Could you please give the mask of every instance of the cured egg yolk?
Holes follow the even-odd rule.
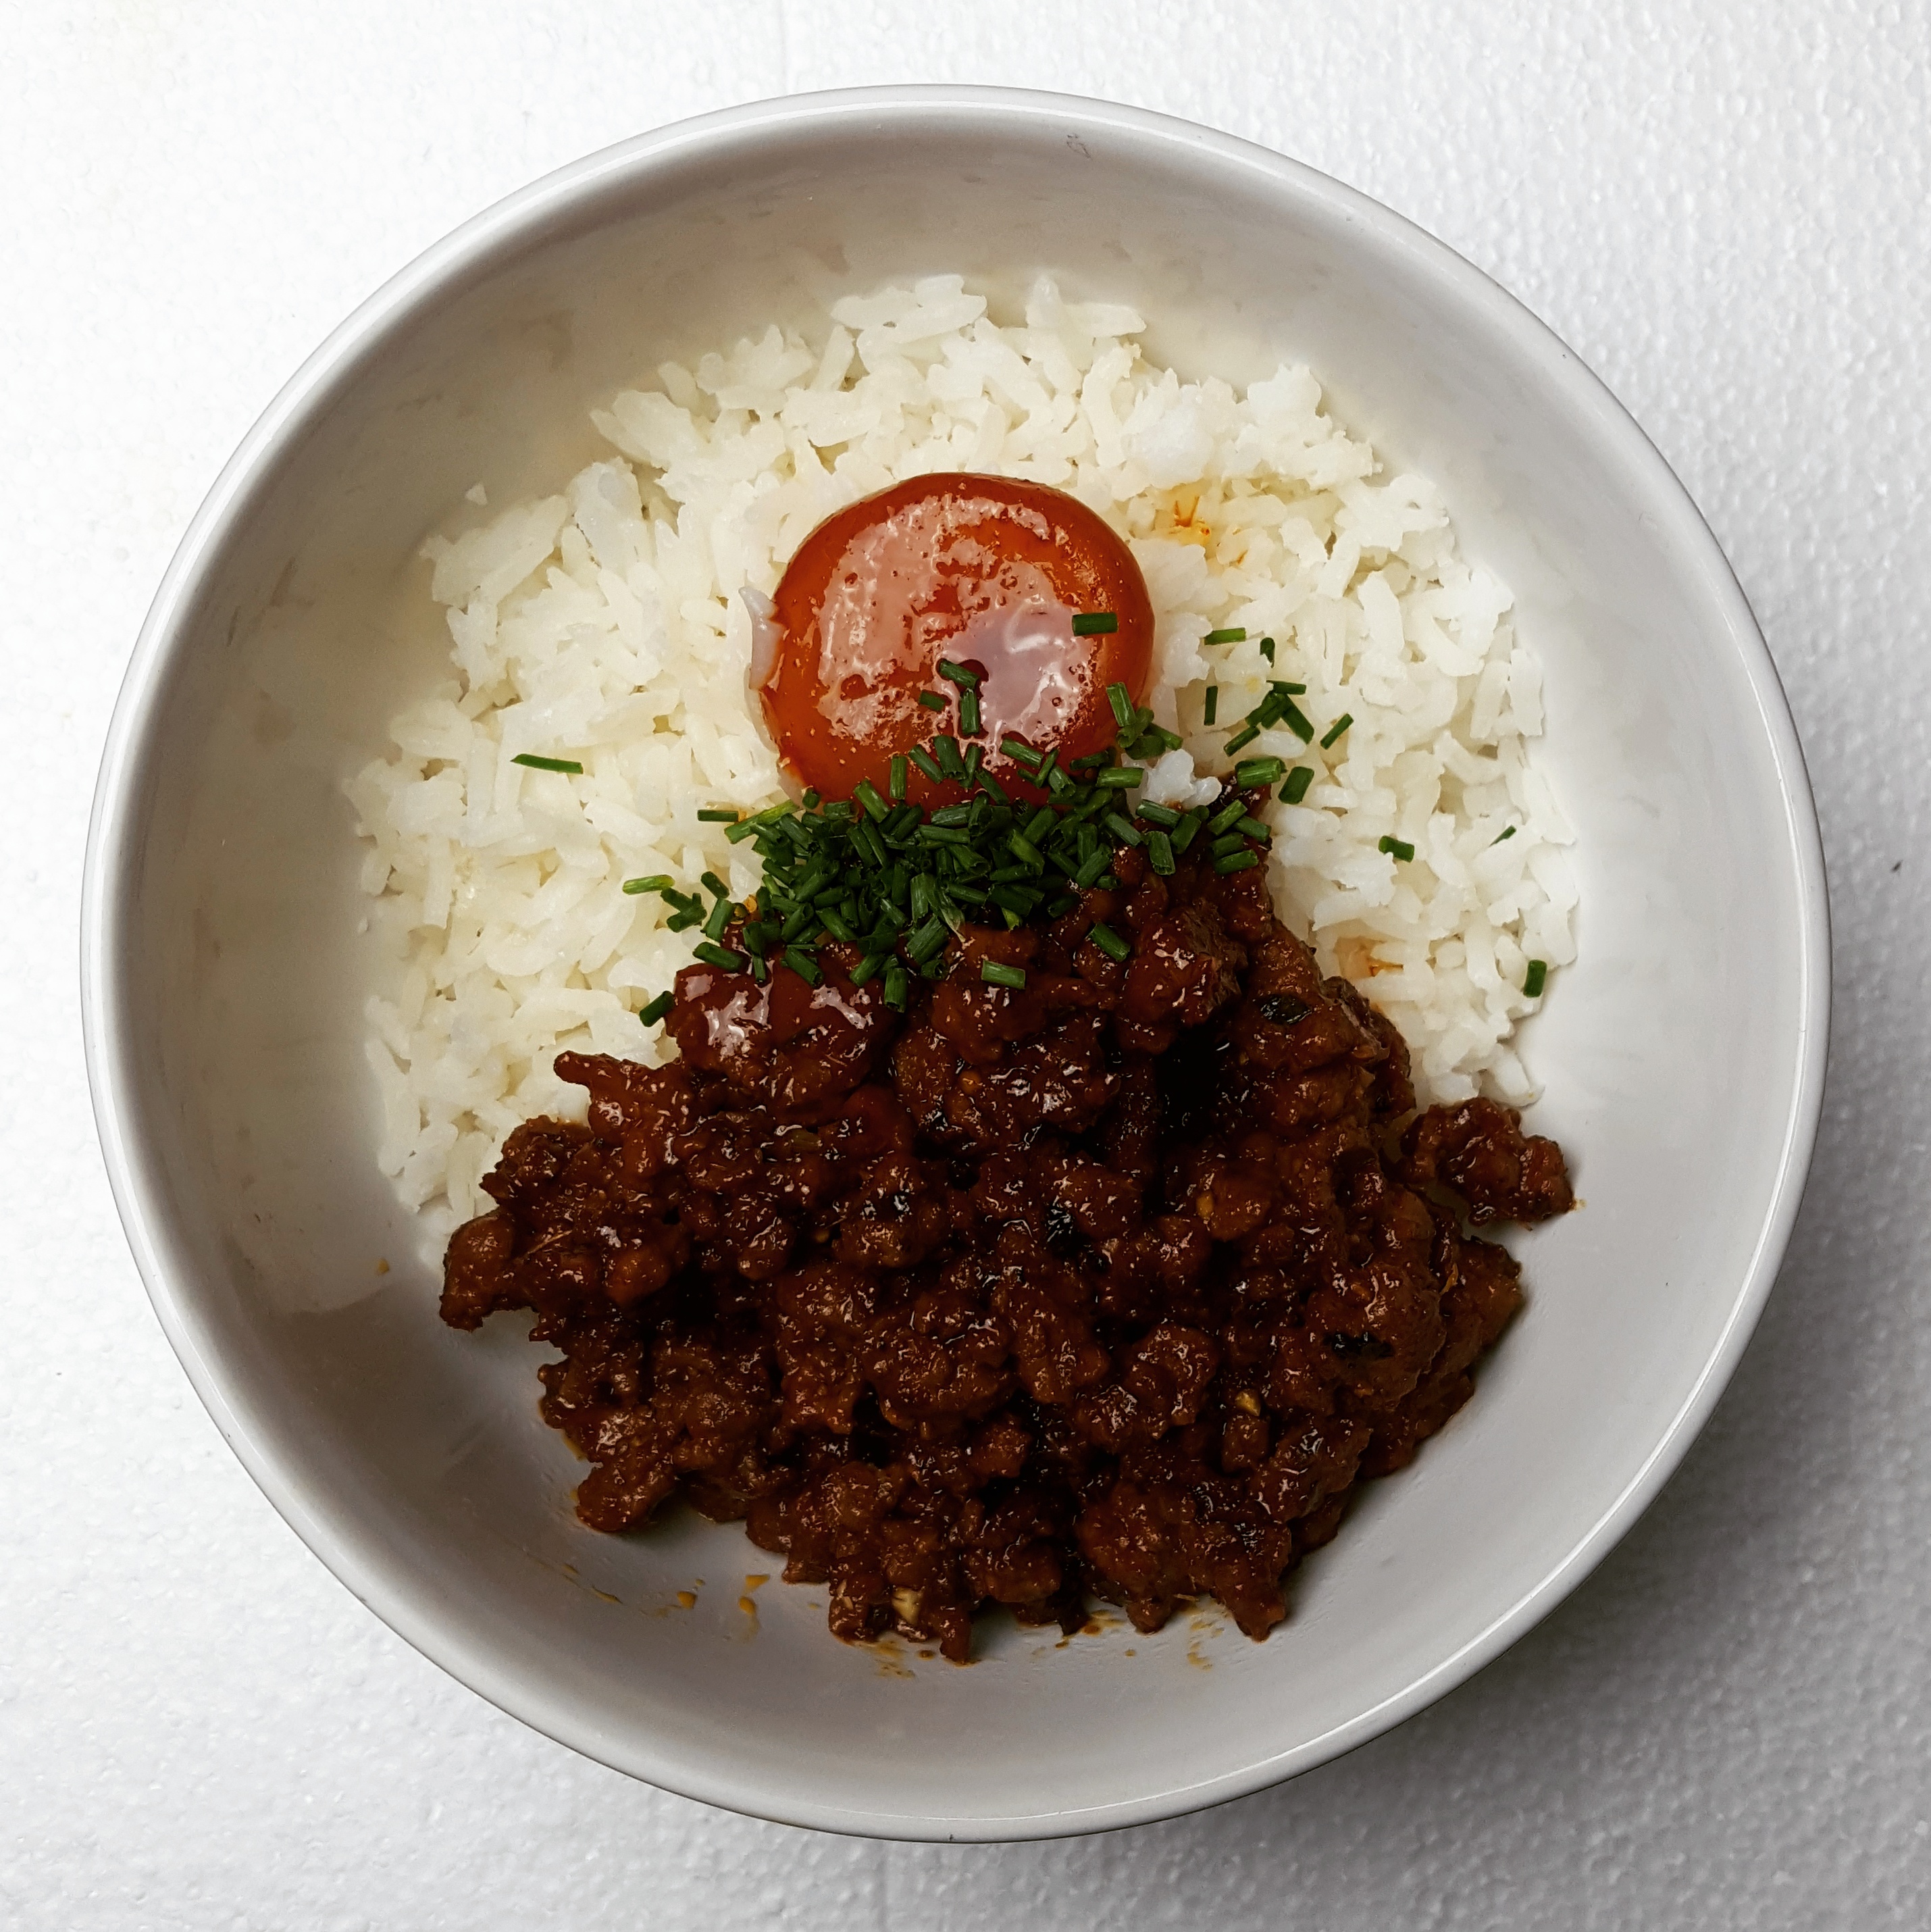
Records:
[[[937,670],[943,659],[978,674],[981,728],[976,738],[986,767],[1017,796],[1037,797],[1023,770],[1000,748],[1009,735],[1058,753],[1061,765],[1111,745],[1117,730],[1107,686],[1123,682],[1136,705],[1144,695],[1151,664],[1154,620],[1143,575],[1123,540],[1099,516],[1074,497],[1039,483],[970,474],[935,474],[900,483],[841,510],[808,536],[785,572],[775,596],[775,658],[759,690],[781,761],[799,784],[842,800],[865,778],[883,790],[892,758],[960,728],[957,690]],[[914,804],[941,804],[963,796],[960,787],[932,781],[910,765],[905,794]],[[946,700],[942,710],[919,702],[929,692]]]

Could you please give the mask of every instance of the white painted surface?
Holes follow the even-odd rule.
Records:
[[[1931,22],[1924,8],[1709,0],[1673,8],[1277,4],[723,4],[697,10],[455,4],[160,8],[9,7],[0,110],[8,262],[0,281],[0,490],[10,705],[0,968],[19,1070],[0,1129],[12,1382],[0,1471],[0,1920],[25,1927],[905,1926],[1918,1926],[1931,1916],[1931,1502],[1925,1015],[1927,448],[1931,447]],[[406,1650],[328,1578],[253,1490],[192,1398],[136,1283],[101,1180],[79,1069],[72,938],[86,795],[121,664],[175,539],[226,454],[294,364],[381,277],[472,210],[544,168],[644,125],[783,88],[916,78],[1016,81],[1111,94],[1224,125],[1332,170],[1430,226],[1519,293],[1607,378],[1678,467],[1729,550],[1783,668],[1813,763],[1834,875],[1840,973],[1834,1084],[1809,1206],[1762,1328],[1707,1436],[1630,1540],[1551,1622],[1445,1703],[1344,1762],[1201,1819],[1062,1846],[948,1850],[835,1841],[717,1815],[592,1768],[502,1718]]]

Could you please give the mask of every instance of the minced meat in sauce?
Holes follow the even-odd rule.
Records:
[[[1063,917],[1006,932],[965,926],[902,1015],[851,975],[858,949],[823,944],[817,986],[781,970],[762,982],[700,964],[680,972],[667,1026],[681,1057],[663,1067],[566,1054],[556,1070],[590,1093],[587,1124],[539,1118],[517,1128],[484,1186],[499,1205],[453,1237],[441,1311],[458,1328],[519,1308],[562,1358],[541,1369],[544,1416],[595,1466],[577,1492],[581,1520],[608,1532],[640,1527],[675,1496],[787,1557],[787,1581],[827,1585],[832,1630],[847,1640],[895,1632],[966,1660],[976,1612],[1003,1604],[1023,1623],[1079,1628],[1091,1596],[1120,1604],[1142,1631],[1210,1594],[1255,1639],[1286,1615],[1284,1581],[1302,1555],[1331,1539],[1359,1483],[1402,1467],[1470,1395],[1471,1370],[1519,1303],[1516,1262],[1462,1224],[1540,1220],[1572,1204],[1561,1150],[1487,1100],[1415,1112],[1405,1048],[1393,1027],[1274,917],[1261,868],[1216,874],[1201,844],[1163,878],[1133,849]],[[1096,920],[1131,941],[1119,962],[1086,938]],[[1027,969],[1021,990],[984,982],[987,960]]]

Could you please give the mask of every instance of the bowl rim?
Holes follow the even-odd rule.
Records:
[[[1800,1205],[1821,1114],[1829,1032],[1831,935],[1822,839],[1801,745],[1780,677],[1744,593],[1708,524],[1665,458],[1600,378],[1521,302],[1438,238],[1354,188],[1258,143],[1144,109],[1080,96],[1003,87],[945,84],[851,88],[757,100],[674,122],[609,146],[543,176],[473,216],[389,278],[330,333],[269,403],[223,467],[181,537],[139,632],[105,740],[86,842],[79,936],[82,1018],[88,1082],[104,1164],[130,1250],[163,1332],[226,1444],[283,1519],[350,1592],[413,1648],[494,1705],[560,1744],[662,1789],[772,1822],[892,1840],[1000,1841],[1060,1837],[1153,1822],[1240,1797],[1314,1768],[1376,1737],[1461,1684],[1540,1620],[1581,1582],[1630,1528],[1683,1458],[1732,1376],[1779,1270]],[[802,1774],[783,1802],[604,1732],[588,1735],[520,1663],[449,1630],[433,1603],[394,1576],[321,1488],[256,1439],[205,1334],[181,1257],[170,1252],[167,1187],[158,1162],[136,1138],[133,1052],[124,1016],[124,880],[134,864],[157,701],[188,640],[182,624],[259,484],[360,358],[466,273],[485,270],[582,198],[671,164],[727,152],[773,131],[927,118],[936,113],[987,124],[1051,118],[1075,138],[1084,130],[1131,139],[1147,150],[1189,149],[1324,208],[1450,286],[1511,350],[1560,386],[1728,620],[1776,770],[1796,879],[1800,923],[1798,1066],[1768,1210],[1717,1339],[1676,1414],[1621,1492],[1550,1570],[1477,1634],[1393,1695],[1305,1743],[1210,1778],[1119,1801],[1000,1817],[953,1818],[878,1812],[825,1800]]]

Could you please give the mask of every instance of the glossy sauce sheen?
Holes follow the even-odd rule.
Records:
[[[561,1358],[542,1367],[543,1414],[595,1466],[577,1492],[580,1519],[599,1531],[634,1531],[679,1496],[786,1558],[786,1580],[820,1586],[831,1630],[848,1640],[895,1634],[966,1660],[979,1612],[999,1605],[1024,1624],[1085,1629],[1090,1598],[1117,1603],[1141,1631],[1210,1592],[1256,1639],[1282,1620],[1293,1567],[1333,1536],[1360,1483],[1402,1467],[1470,1395],[1473,1369],[1518,1303],[1516,1262],[1461,1224],[1546,1219],[1572,1204],[1561,1151],[1486,1100],[1418,1114],[1397,1031],[1279,925],[1260,866],[1218,874],[1202,840],[1163,878],[1135,848],[1060,919],[1012,931],[964,926],[901,1016],[852,976],[857,948],[823,943],[815,988],[781,967],[764,986],[700,963],[680,971],[667,1028],[679,1057],[661,1066],[565,1053],[556,1071],[589,1090],[587,1122],[536,1119],[517,1127],[483,1187],[497,1204],[452,1238],[442,1311],[452,1326],[474,1329],[496,1310],[526,1309]],[[985,982],[985,961],[1024,969],[1023,989]],[[1123,962],[1092,943],[1096,921],[1130,940]]]
[[[936,669],[943,658],[980,672],[983,755],[993,774],[1018,796],[1037,796],[1018,768],[997,748],[1008,734],[1058,751],[1062,764],[1109,745],[1116,729],[1105,692],[1109,682],[1125,682],[1137,704],[1144,697],[1150,670],[1153,622],[1144,579],[1123,538],[1078,500],[1042,484],[968,473],[921,476],[859,501],[826,520],[802,545],[778,587],[774,603],[781,639],[760,695],[781,758],[796,780],[829,797],[847,798],[862,778],[883,788],[891,758],[958,725],[955,706],[941,712],[919,705],[920,692],[956,695]],[[959,789],[931,782],[913,767],[906,796],[922,805],[950,802]],[[1118,626],[1111,634],[1075,637],[1075,614],[1111,611]]]

